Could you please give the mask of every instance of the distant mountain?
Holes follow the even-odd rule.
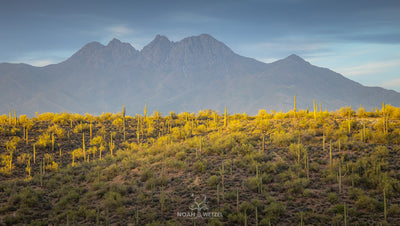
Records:
[[[144,105],[148,103],[149,110],[153,111],[158,109],[165,114],[174,111],[178,113],[185,111],[196,112],[202,109],[212,109],[222,111],[225,106],[232,112],[256,114],[261,109],[286,111],[293,108],[293,96],[297,95],[298,108],[312,108],[313,98],[325,108],[332,110],[351,105],[356,108],[361,105],[368,110],[384,103],[400,106],[400,93],[376,87],[366,87],[328,69],[314,66],[296,55],[268,64],[238,55],[223,43],[206,34],[190,37],[177,42],[171,42],[167,37],[157,35],[153,41],[139,51],[127,43],[114,39],[105,46],[97,42],[88,43],[68,59],[63,62],[43,67],[34,67],[29,65],[4,63],[0,64],[0,114],[7,113],[9,108],[15,109],[22,114],[32,115],[36,112],[70,112],[100,114],[104,112],[119,112],[125,103],[129,114],[142,113]]]

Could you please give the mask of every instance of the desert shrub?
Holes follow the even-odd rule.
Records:
[[[39,190],[33,189],[30,187],[25,187],[19,192],[15,195],[11,196],[9,202],[15,206],[17,206],[20,208],[28,207],[27,208],[38,206],[43,198],[43,192]]]
[[[81,123],[75,126],[73,131],[75,134],[83,132],[86,132],[90,130],[90,125],[86,123]]]
[[[258,187],[261,185],[260,180],[260,179],[256,177],[253,177],[249,178],[246,182],[247,187],[251,190],[256,192],[258,191]]]
[[[249,143],[240,143],[242,144],[238,144],[233,147],[232,151],[233,153],[237,153],[241,155],[246,155],[254,152],[255,150],[253,145]]]
[[[395,204],[391,204],[388,209],[388,216],[393,216],[391,217],[399,216],[400,212],[400,208],[399,205]]]
[[[387,148],[384,146],[377,146],[376,148],[375,146],[375,151],[373,153],[371,157],[375,160],[384,159],[388,157],[389,156],[389,152]]]
[[[316,162],[312,162],[310,165],[309,170],[313,172],[318,172],[320,168],[319,164]]]
[[[329,193],[327,197],[327,199],[330,203],[334,204],[338,203],[339,200],[338,199],[337,195],[334,193]]]
[[[332,211],[336,214],[343,214],[344,212],[344,205],[342,204],[337,204],[332,207]]]
[[[208,225],[213,226],[221,226],[224,224],[218,219],[212,219],[208,224]]]
[[[111,191],[107,193],[106,194],[104,200],[103,199],[102,203],[105,208],[112,209],[116,209],[122,206],[124,201],[122,195],[116,192]]]
[[[53,171],[57,171],[58,169],[58,163],[54,161],[53,161],[50,163],[46,164],[46,170]]]
[[[237,132],[243,129],[241,128],[243,127],[241,122],[237,120],[232,120],[234,121],[229,122],[228,129],[232,132]]]
[[[51,126],[47,129],[47,132],[51,134],[52,133],[56,135],[57,135],[58,138],[63,139],[65,135],[64,134],[64,130],[56,124]]]
[[[90,142],[91,145],[97,145],[95,146],[105,145],[105,142],[102,136],[97,136],[93,138]]]
[[[107,179],[107,180],[111,180],[118,175],[118,174],[120,170],[117,166],[116,164],[113,164],[111,165],[104,170],[104,174]]]
[[[123,126],[123,122],[122,118],[118,118],[114,120],[113,119],[112,125],[115,125],[117,127],[122,127]]]
[[[226,192],[225,195],[225,199],[233,201],[236,200],[236,194],[237,196],[236,190],[234,190],[232,191]]]
[[[212,176],[207,179],[207,184],[212,188],[216,188],[220,181],[220,177],[219,177],[215,175]]]
[[[332,184],[337,182],[337,175],[336,171],[328,169],[329,170],[323,170],[321,174],[321,178],[325,183],[329,183]]]
[[[274,200],[268,204],[263,211],[264,213],[272,219],[276,219],[277,217],[281,216],[285,213],[286,209],[286,206],[281,202],[279,202]]]
[[[311,190],[309,189],[304,189],[303,192],[303,196],[306,197],[311,197]]]
[[[15,152],[18,144],[20,143],[21,139],[20,137],[15,136],[13,137],[12,138],[12,139],[6,142],[5,145],[8,152]]]
[[[307,179],[303,178],[297,178],[295,179],[286,181],[284,184],[284,185],[289,193],[298,194],[302,194],[304,189],[305,188],[307,187],[309,182]]]
[[[244,214],[240,213],[236,213],[238,214],[230,214],[228,215],[228,219],[232,222],[238,225],[244,225],[245,219]]]
[[[354,188],[350,189],[349,195],[350,199],[356,200],[359,197],[365,194],[364,190],[363,190],[359,188]]]
[[[280,130],[273,133],[272,138],[273,142],[280,145],[288,145],[292,142],[295,141],[295,135],[291,133],[285,132],[284,130]]]
[[[254,207],[250,202],[244,201],[240,204],[239,211],[240,209],[240,212],[244,213],[248,213],[252,211],[254,211],[255,208]]]
[[[195,173],[202,174],[200,173],[204,173],[207,168],[207,162],[202,161],[198,161],[196,162],[195,162],[193,166],[195,171]]]
[[[163,175],[163,176],[157,178],[156,183],[157,186],[167,186],[168,182],[169,182],[169,178],[167,176]]]
[[[145,169],[144,169],[141,175],[141,181],[145,182],[146,181],[149,179],[154,177],[154,173],[151,169],[147,168]]]
[[[264,173],[261,175],[262,179],[262,183],[265,184],[272,183],[274,181],[274,177],[270,174]]]
[[[51,145],[51,137],[49,133],[46,133],[39,135],[38,141],[34,144],[36,144],[36,147],[46,147]]]
[[[185,162],[178,160],[172,159],[168,159],[167,162],[167,166],[173,168],[181,170],[179,169],[185,169],[187,168],[187,164]]]
[[[150,178],[147,180],[145,184],[145,188],[148,190],[152,190],[153,188],[154,186],[155,188],[156,183],[156,179],[152,177],[153,178]]]
[[[300,158],[302,159],[304,156],[307,150],[306,149],[304,146],[305,145],[295,143],[291,143],[289,147],[289,152],[292,159],[293,160],[297,160],[298,158],[298,152],[300,149]]]
[[[375,210],[379,204],[377,200],[366,195],[360,195],[355,203],[355,206],[359,209],[363,209],[370,212],[376,211]]]
[[[67,205],[71,205],[78,202],[80,198],[80,196],[76,189],[69,189],[66,193],[66,194],[62,196],[58,202],[56,203],[56,207],[59,209],[64,209]]]
[[[187,155],[185,151],[181,151],[175,154],[176,159],[181,160],[181,161],[185,160]]]
[[[32,156],[30,154],[26,153],[23,153],[17,157],[17,163],[23,165],[21,164],[26,164],[31,158]]]

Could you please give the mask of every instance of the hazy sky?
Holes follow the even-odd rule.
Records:
[[[139,50],[155,38],[156,34],[166,35],[171,41],[179,41],[185,37],[206,33],[225,43],[236,53],[265,62],[271,62],[295,53],[315,65],[329,68],[365,85],[372,86],[381,86],[400,91],[400,1],[396,0],[357,1],[301,0],[248,0],[244,1],[226,0],[142,0],[138,1],[68,0],[0,0],[0,62],[21,62],[39,66],[62,61],[70,56],[88,42],[97,41],[106,44],[114,37],[129,43]]]

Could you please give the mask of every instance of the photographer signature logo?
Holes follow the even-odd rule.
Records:
[[[207,198],[204,194],[200,196],[192,194],[190,195],[192,196],[194,200],[193,204],[188,207],[192,211],[177,212],[177,216],[180,217],[196,219],[203,218],[222,218],[222,216],[223,216],[221,212],[211,212],[207,211],[209,210],[207,203]]]

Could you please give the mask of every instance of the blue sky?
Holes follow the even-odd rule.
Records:
[[[173,41],[178,41],[186,37],[206,33],[225,43],[236,53],[265,62],[271,62],[294,53],[315,65],[329,68],[364,85],[379,86],[400,91],[400,0],[378,0],[374,1],[362,0],[351,1],[305,0],[205,0],[199,1],[183,0],[112,1],[96,0],[1,0],[0,5],[0,62],[21,62],[39,66],[63,61],[88,42],[97,41],[106,44],[114,37],[130,44],[139,50],[151,41],[158,34],[164,35]]]

